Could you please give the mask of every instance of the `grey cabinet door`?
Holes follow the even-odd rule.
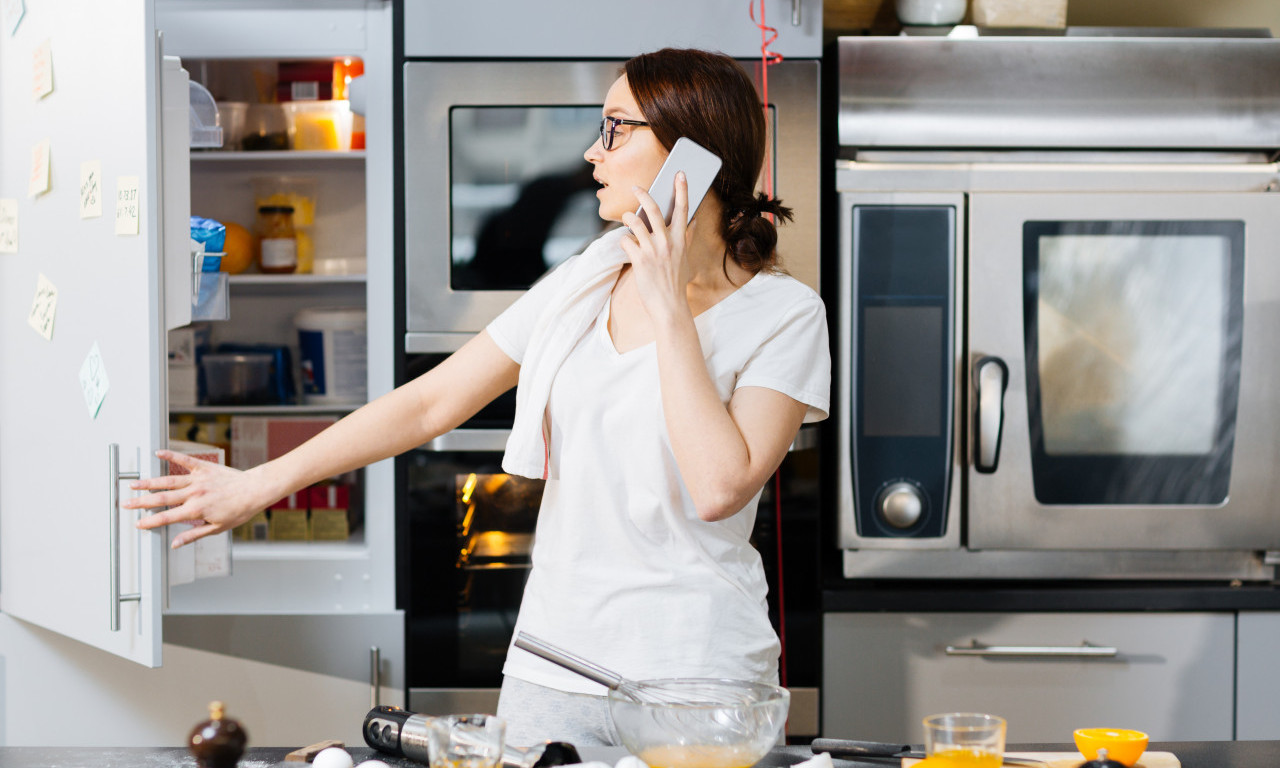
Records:
[[[1280,612],[1247,612],[1239,614],[1237,625],[1236,706],[1236,738],[1241,740],[1280,739],[1280,699],[1276,696],[1280,688]]]
[[[16,253],[0,253],[0,565],[0,611],[148,666],[159,666],[161,532],[136,532],[127,513],[110,529],[112,497],[128,498],[128,485],[109,480],[109,445],[118,446],[119,470],[150,476],[160,469],[153,450],[164,444],[162,269],[160,265],[159,56],[150,1],[86,3],[69,0],[27,3],[24,17],[14,33],[0,33],[0,195],[17,203],[18,237]],[[56,289],[56,307],[49,339],[27,323],[41,277]],[[35,100],[32,95],[33,50],[51,40],[54,91]],[[49,141],[48,190],[30,196],[27,182],[33,147]],[[97,164],[99,216],[82,217],[80,200],[87,164]],[[117,190],[122,178],[133,178],[135,218],[118,234]],[[112,541],[118,538],[119,592],[140,596],[120,606],[118,629],[112,630]],[[81,377],[88,368],[107,389],[98,407],[88,404]]]
[[[921,720],[930,713],[974,711],[1001,715],[1009,721],[1009,742],[1070,742],[1074,728],[1107,726],[1140,729],[1163,741],[1232,739],[1234,674],[1234,615],[1229,613],[1057,614],[866,614],[844,613],[824,617],[823,736],[914,743],[922,741]],[[1088,644],[1117,648],[1115,657],[991,657],[948,655],[946,648],[971,646],[976,643],[989,646],[1073,647]]]

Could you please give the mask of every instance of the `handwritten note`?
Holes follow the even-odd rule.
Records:
[[[36,47],[33,53],[33,100],[38,101],[50,94],[54,90],[53,81],[52,50],[50,39],[46,39]]]
[[[109,384],[98,343],[94,342],[88,356],[80,369],[79,377],[86,404],[91,418],[96,418],[105,397],[109,388]]]
[[[31,164],[28,189],[28,195],[33,198],[48,191],[50,184],[50,140],[46,138],[39,142],[32,148],[31,157]]]
[[[139,231],[139,212],[140,208],[139,191],[139,179],[135,176],[123,176],[117,178],[116,208],[115,219],[115,235],[137,235]]]
[[[18,200],[9,198],[0,198],[0,253],[18,253]]]
[[[81,162],[79,197],[80,218],[87,218],[100,217],[102,213],[101,184],[101,164],[99,160]]]
[[[39,274],[36,292],[28,318],[28,323],[47,340],[51,341],[56,313],[57,299],[57,289],[43,274]]]
[[[23,0],[0,0],[0,19],[2,19],[3,26],[8,32],[10,36],[14,35],[25,13],[25,5]]]

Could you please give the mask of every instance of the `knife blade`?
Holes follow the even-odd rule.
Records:
[[[899,760],[903,758],[922,759],[927,756],[925,752],[910,745],[904,745],[871,741],[819,738],[812,742],[811,748],[814,753],[828,753],[835,757],[858,760],[873,759],[888,759]],[[1012,766],[1043,766],[1046,762],[1030,758],[1018,757],[1005,755],[1002,764]]]

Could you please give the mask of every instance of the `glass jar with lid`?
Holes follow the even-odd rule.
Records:
[[[297,243],[293,220],[294,207],[285,205],[259,206],[260,258],[260,268],[263,273],[294,273],[297,268]]]

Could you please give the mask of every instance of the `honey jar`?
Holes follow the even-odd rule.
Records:
[[[293,219],[294,207],[279,205],[259,206],[260,258],[260,270],[265,273],[294,273],[298,265],[296,232],[294,228]]]

